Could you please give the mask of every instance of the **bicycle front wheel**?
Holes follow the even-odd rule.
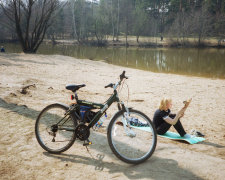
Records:
[[[60,153],[65,151],[70,148],[73,144],[76,138],[75,133],[76,122],[70,115],[66,115],[66,113],[68,109],[68,107],[61,104],[52,104],[43,109],[39,115],[36,121],[35,127],[35,131],[36,137],[39,143],[43,149],[51,153]]]
[[[156,131],[151,121],[145,114],[141,112],[136,110],[130,109],[130,114],[124,111],[120,111],[114,116],[109,124],[107,133],[109,146],[114,154],[121,160],[127,163],[136,164],[141,163],[150,158],[154,151],[156,147],[157,140],[157,136]]]

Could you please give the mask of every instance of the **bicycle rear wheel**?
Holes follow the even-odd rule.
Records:
[[[35,134],[39,144],[40,144],[43,149],[51,153],[60,153],[65,151],[70,148],[73,144],[76,138],[75,133],[75,128],[77,124],[75,120],[69,115],[66,115],[66,111],[68,110],[68,106],[65,106],[61,104],[52,104],[43,109],[39,115],[36,121],[35,128]]]
[[[157,140],[157,135],[154,126],[150,120],[145,114],[141,112],[136,110],[130,109],[130,115],[123,111],[119,111],[112,119],[108,127],[108,133],[107,131],[109,145],[113,153],[121,160],[127,163],[136,164],[141,163],[150,158],[154,151],[156,146]]]

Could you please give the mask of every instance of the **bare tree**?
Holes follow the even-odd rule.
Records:
[[[120,0],[118,0],[117,5],[117,23],[116,36],[116,41],[119,41],[119,30],[120,16]]]
[[[3,12],[1,8],[0,9],[0,41],[2,41],[9,40],[9,39],[13,40],[13,36],[15,33],[15,31],[13,27],[11,22],[7,20],[7,18]]]
[[[215,35],[218,36],[218,46],[221,46],[221,43],[224,41],[225,37],[225,14],[222,13],[218,15],[215,19]]]
[[[193,19],[192,15],[188,12],[184,12],[182,9],[177,15],[171,27],[170,28],[169,34],[173,36],[171,37],[177,37],[177,43],[180,44],[185,45],[187,43],[187,39],[186,40],[184,39],[189,37],[192,35],[191,32],[194,28]]]
[[[194,19],[193,20],[192,22],[194,25],[192,30],[193,34],[197,35],[198,41],[198,46],[201,46],[202,40],[203,39],[208,36],[210,35],[211,27],[213,23],[212,15],[209,13],[207,4],[205,2],[198,10],[193,12],[190,18]]]
[[[112,27],[112,31],[113,35],[112,33],[113,37],[113,42],[114,40],[115,34],[114,30],[115,32],[114,23],[114,19],[113,6],[113,1],[111,0],[111,19]]]
[[[73,38],[74,36],[77,40],[79,44],[79,38],[77,34],[76,27],[75,12],[75,4],[76,0],[71,0],[70,3],[71,3],[72,17],[73,32]]]
[[[121,1],[121,6],[120,6],[123,11],[121,13],[121,19],[122,21],[125,34],[126,46],[129,46],[128,41],[128,36],[132,27],[133,19],[133,13],[135,1],[134,0],[130,1],[132,0],[125,0]]]
[[[59,0],[7,0],[5,3],[5,0],[0,0],[0,5],[3,10],[4,13],[8,18],[14,25],[20,42],[23,50],[26,53],[36,53],[36,52],[43,40],[46,32],[49,27],[51,24],[51,19],[53,14],[56,10],[59,4]]]
[[[103,1],[101,5],[96,7],[96,12],[94,14],[94,20],[95,22],[94,27],[95,27],[94,31],[95,37],[97,40],[97,45],[99,46],[103,46],[107,44],[107,34],[110,34],[111,32],[111,28],[112,28],[110,20],[111,18],[111,13],[107,11],[106,10],[108,6],[110,8],[111,5],[106,1],[104,3]]]

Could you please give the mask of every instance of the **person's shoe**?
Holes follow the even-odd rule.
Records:
[[[136,118],[132,118],[130,121],[130,125],[138,127],[147,127],[150,125],[146,124],[145,124],[141,122]]]
[[[200,132],[196,130],[192,130],[191,133],[191,135],[198,137],[204,137],[205,135]]]
[[[196,131],[196,136],[199,137],[204,137],[205,135],[198,131]]]
[[[189,134],[186,134],[182,137],[187,138],[191,138],[193,137]]]

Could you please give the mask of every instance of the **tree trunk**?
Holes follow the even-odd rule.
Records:
[[[74,36],[77,40],[79,44],[79,39],[77,35],[76,26],[75,13],[75,1],[71,1],[73,2],[71,6],[72,13],[73,25],[73,38]]]
[[[111,0],[111,16],[112,26],[113,40],[114,41],[115,34],[114,31],[114,24],[113,11],[113,1]]]
[[[126,42],[126,48],[128,45],[127,39],[128,33],[128,17],[126,15],[126,28],[125,32]]]
[[[52,0],[42,0],[42,3],[37,3],[40,1],[32,0],[27,1],[19,0],[9,0],[4,3],[5,4],[1,3],[0,4],[3,9],[3,11],[11,22],[16,25],[15,26],[16,32],[18,37],[24,53],[35,53],[42,42],[45,35],[46,31],[50,25],[49,21],[52,15],[55,11],[58,6],[58,0],[50,1]]]
[[[120,9],[120,0],[118,0],[118,4],[117,9],[118,9],[117,14],[117,30],[116,37],[116,41],[119,41],[119,27],[120,17],[119,19],[120,15],[119,17]]]
[[[201,42],[201,34],[199,34],[198,41],[198,46],[200,46]]]
[[[137,35],[136,38],[136,42],[139,43],[139,35]]]

